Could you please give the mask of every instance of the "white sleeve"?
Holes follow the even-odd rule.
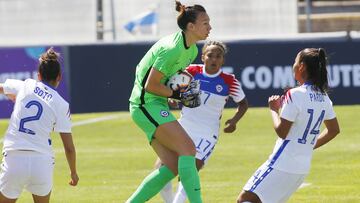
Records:
[[[328,98],[329,101],[327,107],[326,112],[325,110],[324,120],[330,120],[336,117],[336,116],[335,112],[333,108],[333,104],[331,100]]]
[[[67,102],[66,105],[61,105],[61,106],[58,110],[57,114],[57,118],[56,123],[54,129],[55,132],[64,133],[71,133],[71,125],[72,127],[71,120],[69,104]]]
[[[17,95],[19,91],[24,85],[24,81],[12,79],[7,79],[4,84],[3,86],[4,92],[4,94],[12,94]]]
[[[297,116],[301,110],[301,108],[297,103],[295,95],[291,93],[290,89],[284,96],[284,98],[282,102],[282,107],[280,115],[280,117],[289,121],[294,122]]]
[[[229,88],[230,89],[229,93],[230,92],[229,96],[233,99],[233,101],[237,103],[241,101],[245,98],[245,94],[242,89],[240,82],[239,82],[234,76],[233,81]]]

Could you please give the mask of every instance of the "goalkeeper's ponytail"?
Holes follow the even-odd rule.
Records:
[[[176,6],[176,11],[178,11],[180,13],[177,18],[177,23],[179,27],[181,30],[185,31],[188,23],[195,23],[196,20],[199,14],[199,13],[204,12],[206,13],[206,11],[204,7],[196,4],[192,6],[186,6],[181,4],[180,1],[175,0]]]

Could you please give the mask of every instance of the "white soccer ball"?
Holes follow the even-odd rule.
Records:
[[[173,90],[177,90],[179,88],[186,88],[190,83],[193,79],[192,75],[189,73],[185,71],[181,71],[183,72],[178,72],[169,78],[168,82],[167,80],[166,86],[167,86]]]

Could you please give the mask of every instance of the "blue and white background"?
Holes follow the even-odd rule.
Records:
[[[15,79],[24,80],[30,78],[37,79],[38,57],[50,47],[15,47],[13,48],[0,48],[0,83],[4,83],[6,79]],[[13,102],[7,99],[7,97],[3,95],[0,95],[0,118],[6,118],[10,117],[13,106]],[[64,67],[63,70],[63,78],[57,90],[66,100],[69,100],[68,91],[67,92],[66,81],[67,79],[64,73]],[[54,49],[62,54],[62,47],[54,47]]]
[[[243,40],[227,42],[229,48],[224,69],[228,72],[232,72],[239,80],[248,99],[250,106],[267,106],[267,98],[273,94],[282,94],[282,88],[296,85],[293,77],[292,68],[296,54],[302,49],[308,47],[322,47],[327,50],[330,62],[328,68],[331,88],[330,97],[335,105],[360,104],[360,59],[357,55],[360,51],[360,38],[349,39],[345,37],[336,37],[334,38],[294,39],[286,40],[282,39],[276,40]],[[146,43],[108,44],[82,45],[55,47],[62,52],[66,50],[63,61],[66,65],[63,70],[69,70],[64,74],[65,80],[59,88],[60,94],[69,99],[72,113],[118,111],[128,111],[128,101],[133,85],[136,65],[154,42]],[[0,48],[0,83],[7,78],[24,79],[30,77],[36,77],[37,55],[45,49],[29,50],[22,48]],[[1,96],[0,103],[0,117],[8,117],[12,109],[12,103]],[[194,63],[201,63],[199,55]],[[199,50],[203,44],[199,44]],[[231,102],[229,106],[235,106]]]

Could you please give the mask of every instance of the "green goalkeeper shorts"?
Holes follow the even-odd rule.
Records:
[[[165,123],[171,122],[176,120],[175,116],[170,112],[169,107],[167,104],[158,103],[152,102],[154,103],[148,103],[141,106],[137,104],[130,103],[130,114],[133,120],[145,133],[147,137],[150,144],[152,140],[157,127]]]

